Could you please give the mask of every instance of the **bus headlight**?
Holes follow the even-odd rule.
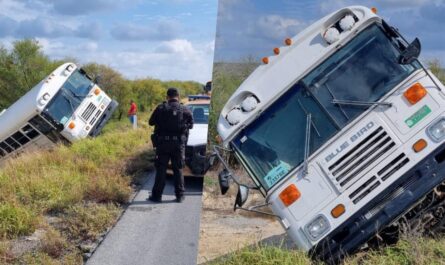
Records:
[[[341,29],[344,31],[350,30],[354,25],[355,23],[355,21],[352,15],[347,15],[342,19],[340,20],[339,24]]]
[[[258,100],[253,96],[249,96],[242,102],[241,107],[243,111],[249,112],[253,110],[257,107],[258,103]]]
[[[234,125],[238,124],[241,120],[242,113],[240,109],[239,108],[235,108],[228,112],[226,118],[230,125]]]
[[[318,239],[328,231],[329,231],[330,227],[329,222],[324,215],[319,215],[309,223],[306,225],[304,229],[307,235],[314,241]]]
[[[332,27],[328,29],[327,29],[323,35],[324,38],[328,44],[331,44],[337,41],[340,37],[340,33],[336,28]]]
[[[444,139],[445,137],[445,117],[442,117],[441,119],[437,121],[431,126],[427,129],[427,131],[430,137],[436,142],[438,142]]]

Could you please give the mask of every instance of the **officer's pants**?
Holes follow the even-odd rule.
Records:
[[[161,141],[158,145],[156,152],[156,160],[155,164],[156,168],[156,174],[155,183],[152,190],[152,197],[161,199],[165,185],[166,172],[168,165],[169,161],[171,160],[172,169],[174,174],[175,195],[178,197],[183,196],[185,190],[184,183],[184,178],[182,172],[182,168],[184,167],[185,151],[185,145],[177,141]]]

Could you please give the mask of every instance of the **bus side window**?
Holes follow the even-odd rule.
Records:
[[[24,145],[30,141],[30,139],[24,135],[24,134],[19,131],[17,132],[16,133],[12,135],[12,138],[22,145],[22,146]]]
[[[22,146],[11,137],[8,138],[4,141],[10,146],[15,149],[21,148],[19,147]]]
[[[0,148],[0,158],[6,155],[6,152],[4,151]]]
[[[1,142],[0,144],[0,148],[1,148],[7,152],[7,153],[11,153],[13,150],[11,147],[4,142]]]
[[[39,132],[37,131],[29,125],[26,125],[26,126],[22,128],[22,132],[29,138],[32,139],[36,138],[39,134]]]

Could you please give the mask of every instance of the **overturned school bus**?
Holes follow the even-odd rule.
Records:
[[[7,109],[0,112],[0,165],[6,160],[26,151],[52,147],[59,143],[71,143],[89,136],[97,136],[110,118],[118,105],[116,101],[110,98],[87,74],[84,70],[73,63],[65,63],[56,69],[44,79],[36,85]]]
[[[220,114],[217,129],[224,145],[214,149],[226,168],[219,175],[222,193],[228,190],[231,179],[240,186],[235,208],[259,212],[259,206],[270,206],[298,247],[315,253],[325,259],[342,257],[343,253],[353,252],[379,232],[383,239],[402,218],[409,223],[428,211],[433,218],[425,225],[431,228],[440,225],[443,211],[436,211],[443,197],[434,195],[444,189],[441,185],[445,178],[445,101],[444,86],[419,62],[420,44],[418,38],[410,43],[397,31],[376,14],[376,10],[358,6],[351,6],[337,11],[321,19],[294,37],[286,40],[284,47],[274,49],[274,56],[264,58],[262,63],[241,85],[227,102]],[[256,184],[253,188],[241,184],[221,155],[222,150],[232,152]],[[251,188],[260,190],[265,197],[265,204],[243,208]]]

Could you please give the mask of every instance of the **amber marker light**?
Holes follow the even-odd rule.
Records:
[[[331,214],[334,218],[337,218],[344,214],[345,210],[345,206],[342,204],[338,204],[337,206],[332,209]]]
[[[427,143],[426,140],[422,139],[419,140],[415,143],[413,145],[413,150],[417,153],[421,151],[426,147],[427,147]]]
[[[99,95],[101,91],[99,88],[96,88],[94,92],[95,95]]]
[[[415,84],[405,91],[404,94],[405,98],[412,104],[414,105],[415,104],[423,98],[427,93],[426,89],[419,83],[415,83]]]
[[[275,55],[279,55],[280,53],[280,49],[278,48],[274,48],[273,51]]]
[[[301,197],[301,194],[297,187],[293,184],[292,184],[286,188],[281,192],[279,196],[284,205],[287,207],[289,206],[296,201]]]
[[[285,44],[288,46],[292,45],[292,39],[288,38],[285,39]]]
[[[378,11],[376,7],[372,7],[371,9],[372,13],[377,14]]]
[[[264,64],[268,64],[269,62],[269,58],[268,57],[264,57],[263,56],[262,61]]]
[[[74,129],[75,127],[75,123],[73,122],[71,122],[68,126],[69,129]]]

